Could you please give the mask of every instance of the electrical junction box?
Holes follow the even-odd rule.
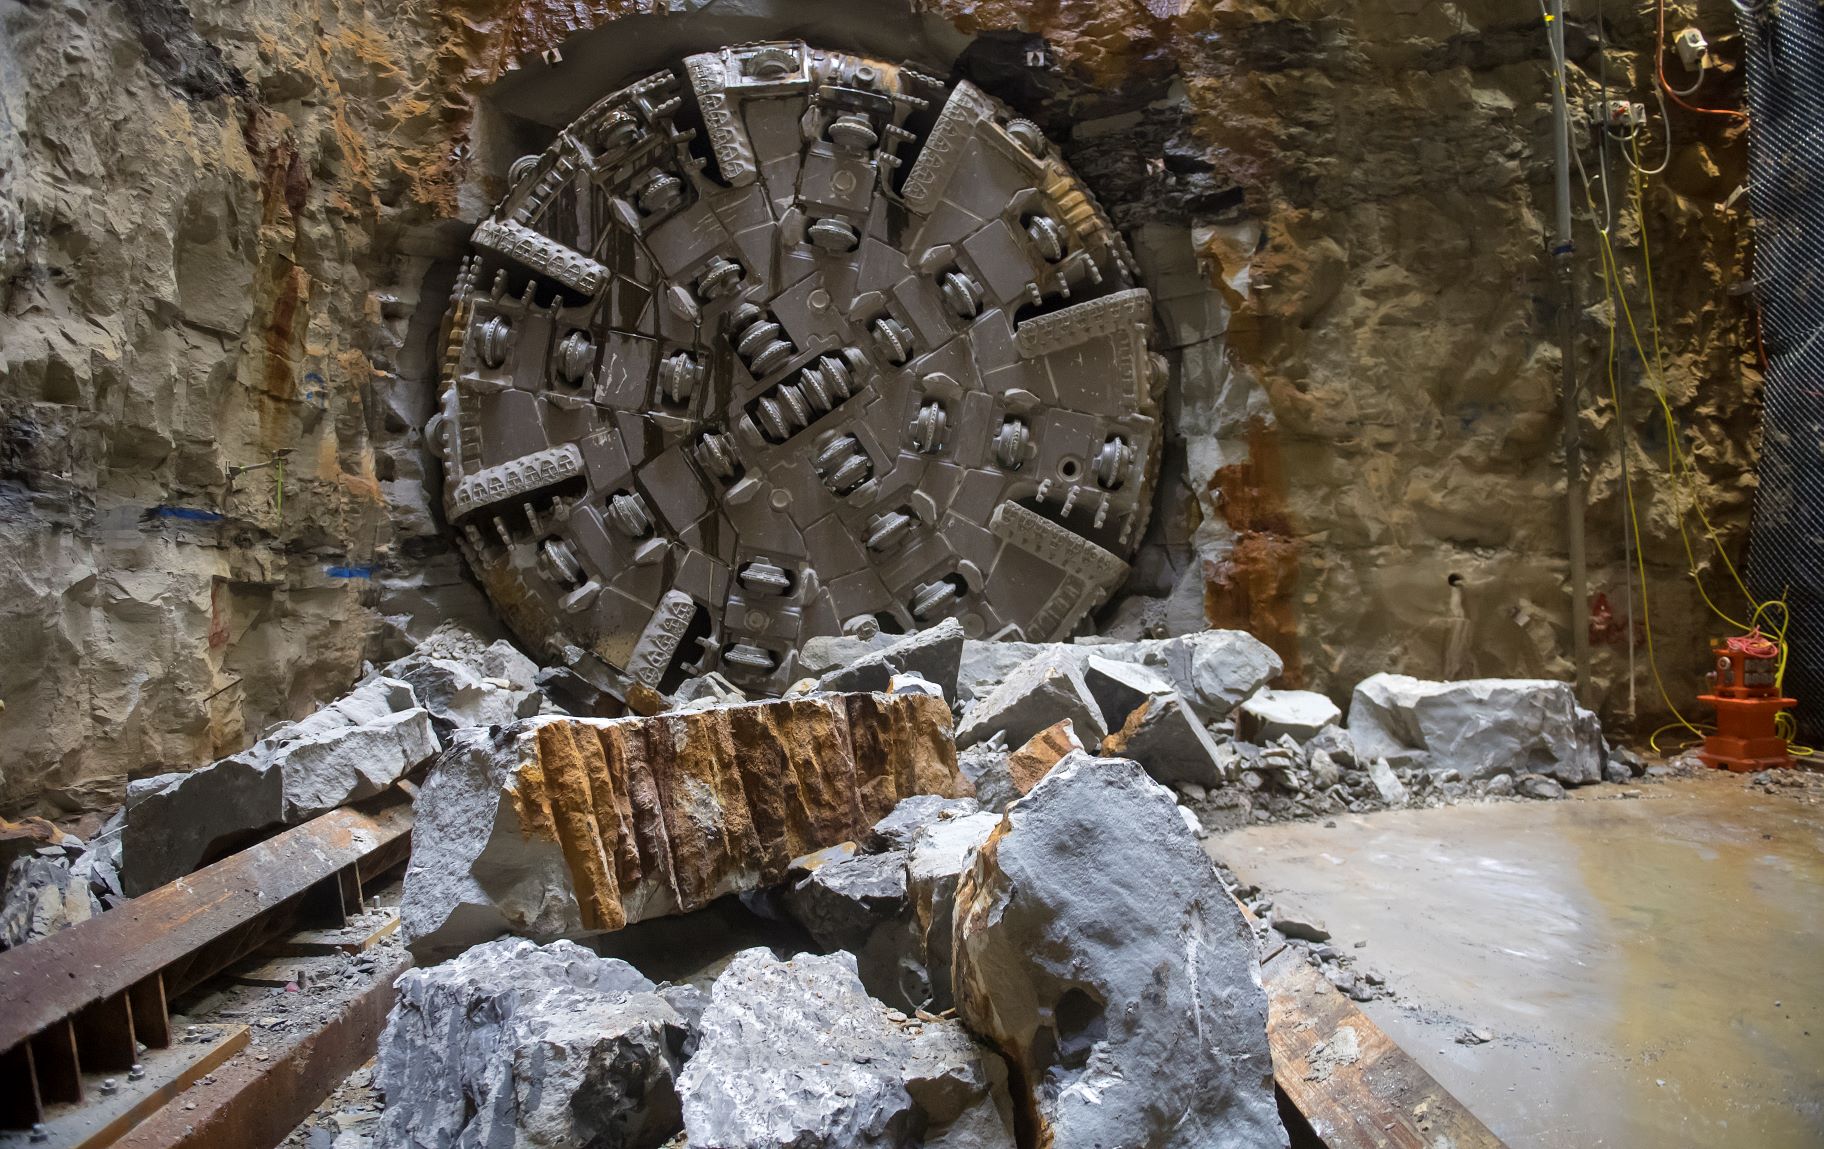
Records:
[[[1616,132],[1627,132],[1643,127],[1646,119],[1646,112],[1643,104],[1617,99],[1608,101],[1603,111],[1603,124],[1610,130]]]
[[[1695,70],[1708,63],[1707,56],[1708,43],[1701,30],[1695,27],[1687,27],[1678,33],[1674,40],[1674,46],[1686,70]]]

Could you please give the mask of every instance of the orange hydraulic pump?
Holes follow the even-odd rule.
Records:
[[[1781,647],[1755,630],[1748,634],[1732,637],[1714,649],[1715,669],[1709,676],[1713,693],[1699,695],[1699,700],[1713,705],[1717,712],[1717,733],[1707,736],[1698,757],[1708,765],[1740,773],[1794,765],[1786,740],[1776,733],[1777,714],[1797,704],[1795,699],[1781,697],[1776,680]]]

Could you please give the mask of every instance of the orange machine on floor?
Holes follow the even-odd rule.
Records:
[[[1786,740],[1777,733],[1776,719],[1780,712],[1796,705],[1796,699],[1781,697],[1778,685],[1781,646],[1755,631],[1728,639],[1713,650],[1716,667],[1709,676],[1713,692],[1698,696],[1717,710],[1717,733],[1707,736],[1698,757],[1708,765],[1737,772],[1749,772],[1794,765]]]

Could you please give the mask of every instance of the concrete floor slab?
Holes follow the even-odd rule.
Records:
[[[1209,852],[1284,906],[1321,918],[1358,967],[1383,973],[1397,996],[1362,1006],[1375,1022],[1514,1148],[1752,1146],[1767,1149],[1824,1145],[1824,807],[1800,795],[1751,792],[1739,777],[1717,775],[1642,787],[1587,787],[1565,801],[1466,805],[1246,828],[1209,839]],[[1471,1025],[1494,1033],[1488,1045],[1458,1045],[1455,1036]]]

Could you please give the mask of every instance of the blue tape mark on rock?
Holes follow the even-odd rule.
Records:
[[[326,568],[326,572],[331,578],[366,579],[372,578],[375,570],[374,566],[337,566],[333,565]]]
[[[160,505],[152,508],[152,517],[203,522],[221,522],[224,517],[221,513],[207,510],[168,505]]]

